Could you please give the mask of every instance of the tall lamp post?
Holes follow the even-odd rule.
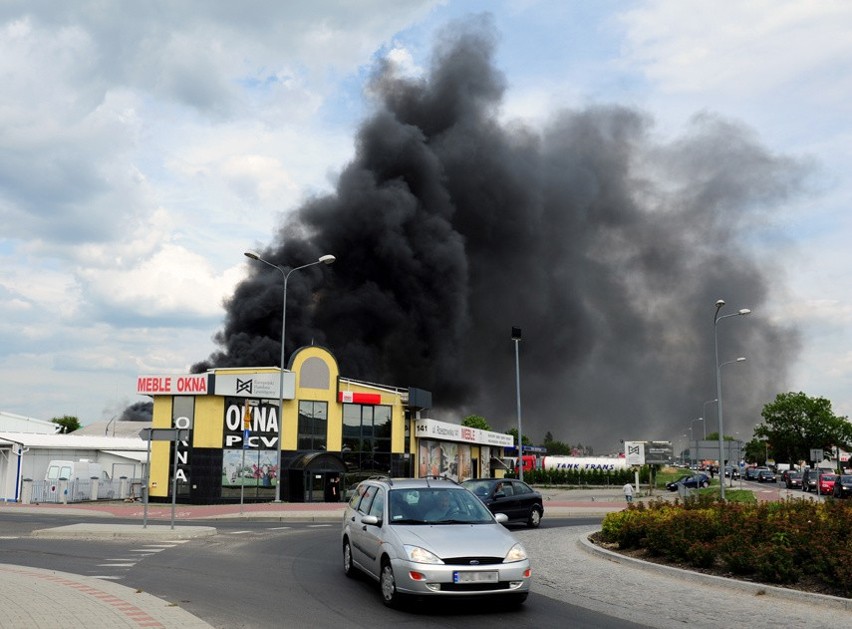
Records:
[[[692,424],[699,421],[703,423],[704,429],[704,436],[706,440],[706,425],[704,425],[704,418],[700,417],[691,421],[690,428],[691,433],[692,431]],[[697,437],[693,434],[696,444],[695,454],[696,466],[698,461],[698,441]]]
[[[517,412],[518,434],[518,476],[519,480],[523,481],[522,435],[521,401],[520,390],[519,367],[519,343],[521,339],[521,328],[517,327],[512,327],[512,337],[515,347],[516,396]]]
[[[721,471],[720,484],[720,499],[725,501],[724,462],[723,416],[722,390],[721,387],[721,366],[719,362],[718,341],[718,325],[719,321],[730,317],[747,315],[751,313],[751,309],[741,309],[736,313],[720,316],[720,311],[725,305],[725,301],[720,299],[715,303],[716,311],[714,315],[714,340],[717,399],[718,427],[719,432],[718,436],[720,457],[719,462]]]
[[[739,357],[734,360],[724,362],[719,365],[720,371],[722,367],[731,364],[740,363],[746,361],[746,357]],[[733,463],[730,464],[732,468],[729,486],[733,488]],[[724,469],[720,477],[720,482],[724,484]],[[730,448],[728,448],[729,453],[730,455]]]
[[[717,399],[713,399],[711,400],[705,401],[702,406],[702,413],[701,417],[707,418],[706,407],[709,404],[715,403],[719,400]],[[706,422],[705,424],[705,439],[706,437]]]
[[[283,399],[284,387],[285,355],[286,323],[287,287],[289,276],[294,272],[312,266],[320,264],[330,265],[336,260],[335,256],[329,254],[321,256],[316,261],[300,266],[292,268],[286,272],[284,267],[272,263],[262,258],[257,252],[248,251],[243,254],[249,258],[263,263],[278,270],[284,276],[282,315],[281,349],[280,360],[279,401],[277,460],[277,477],[275,497],[275,502],[281,502],[282,466],[283,426],[284,398]]]

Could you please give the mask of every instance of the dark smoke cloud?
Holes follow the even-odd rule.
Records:
[[[725,433],[749,439],[763,405],[784,389],[786,368],[798,353],[798,334],[773,322],[761,308],[779,286],[778,268],[755,254],[752,239],[771,219],[772,207],[800,190],[805,169],[792,160],[771,154],[743,126],[708,115],[696,116],[688,130],[674,141],[658,141],[649,115],[617,104],[556,112],[542,129],[497,118],[507,82],[493,64],[496,36],[488,18],[476,18],[447,28],[437,43],[429,72],[422,80],[398,77],[391,66],[378,67],[371,87],[380,104],[358,133],[356,157],[342,172],[335,193],[312,200],[294,212],[262,255],[274,263],[296,267],[329,252],[338,257],[333,267],[317,266],[292,274],[288,284],[287,353],[312,342],[331,348],[347,377],[432,390],[437,419],[457,420],[469,413],[484,415],[498,431],[516,425],[514,348],[511,326],[523,328],[520,356],[524,432],[538,442],[548,430],[558,439],[592,445],[600,452],[616,449],[619,439],[679,439],[715,392],[713,317],[716,299],[728,301],[724,314],[749,306],[754,315],[720,322],[720,359],[746,355],[749,362],[724,368]],[[275,365],[279,363],[282,276],[258,263],[228,303],[224,329],[214,337],[221,349],[193,370],[217,366]]]
[[[137,402],[128,407],[124,410],[119,418],[119,421],[152,421],[153,411],[153,402]]]

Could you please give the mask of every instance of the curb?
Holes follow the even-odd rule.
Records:
[[[140,524],[76,524],[37,530],[32,531],[31,536],[41,538],[95,538],[99,539],[112,538],[157,539],[189,539],[214,535],[218,532],[215,527],[205,526],[183,526],[151,525],[144,527]]]
[[[852,611],[852,600],[823,594],[805,592],[774,586],[705,574],[625,556],[600,547],[589,541],[587,536],[583,535],[577,541],[578,546],[585,552],[613,562],[632,566],[644,570],[686,581],[730,589],[748,593],[758,596],[763,595],[798,603],[804,603],[848,611]]]

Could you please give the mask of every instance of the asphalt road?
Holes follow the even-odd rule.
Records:
[[[60,518],[15,516],[0,519],[3,540],[0,546],[0,562],[57,570],[108,579],[170,601],[218,628],[288,627],[370,627],[400,625],[421,627],[480,628],[509,625],[518,629],[551,626],[555,619],[571,618],[571,627],[631,627],[630,623],[534,592],[521,609],[506,609],[492,602],[450,601],[410,607],[402,612],[383,607],[376,584],[367,578],[347,579],[342,573],[338,523],[289,523],[216,521],[216,536],[178,541],[144,542],[116,539],[110,540],[44,539],[27,537],[30,530],[64,522]],[[595,524],[599,520],[551,518],[543,523],[542,532],[562,526]],[[535,536],[539,531],[524,531]]]

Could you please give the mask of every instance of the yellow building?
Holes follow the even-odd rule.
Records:
[[[435,473],[460,479],[490,474],[490,458],[505,446],[514,444],[510,436],[420,418],[420,412],[431,407],[431,393],[419,389],[390,387],[341,377],[335,357],[324,347],[302,347],[291,356],[287,371],[274,367],[213,369],[203,374],[138,376],[137,393],[154,399],[152,429],[183,429],[187,438],[176,442],[152,441],[149,489],[151,501],[170,499],[173,485],[179,500],[188,503],[247,502],[270,501],[278,497],[286,501],[339,501],[346,485],[371,475],[413,476]],[[278,420],[283,407],[283,422]]]

